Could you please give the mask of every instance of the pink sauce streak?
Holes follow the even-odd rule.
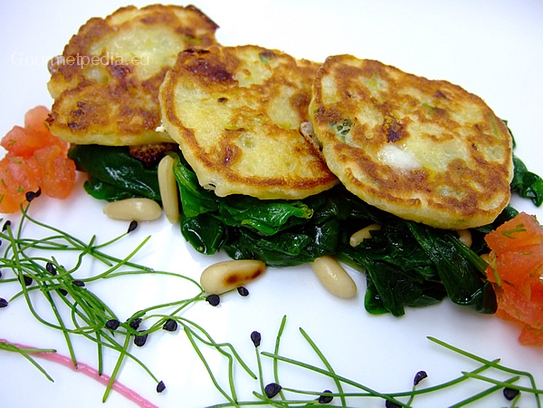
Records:
[[[111,377],[105,374],[100,375],[96,369],[84,363],[80,363],[76,366],[74,366],[73,361],[68,357],[55,352],[40,352],[31,354],[32,357],[37,357],[57,363],[69,368],[76,372],[80,372],[106,386],[107,386]],[[114,380],[112,387],[112,389],[119,393],[119,394],[143,408],[158,408],[157,406],[144,398],[133,390]],[[35,349],[37,348],[15,343],[11,343],[4,339],[0,339],[0,342],[13,345],[19,348],[28,349]]]

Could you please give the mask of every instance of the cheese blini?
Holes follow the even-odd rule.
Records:
[[[482,99],[449,82],[422,78],[373,60],[364,60],[348,55],[328,57],[317,73],[309,112],[315,135],[322,145],[322,152],[330,169],[350,191],[371,205],[403,218],[446,229],[460,229],[480,226],[494,221],[510,200],[510,183],[513,174],[512,153],[512,140],[507,128]]]
[[[54,100],[49,121],[50,132],[66,141],[77,144],[124,145],[137,145],[172,141],[167,133],[155,130],[161,125],[158,91],[166,73],[175,62],[179,52],[189,48],[205,48],[216,43],[215,32],[218,26],[193,5],[188,7],[152,5],[141,8],[130,6],[119,9],[104,19],[92,17],[71,39],[64,49],[63,54],[52,59],[49,64],[51,78],[48,84],[49,91]]]
[[[311,97],[311,87],[318,64],[304,60],[299,60],[279,51],[249,45],[234,47],[213,47],[205,51],[187,51],[181,53],[175,66],[167,75],[160,92],[160,99],[164,128],[179,145],[184,156],[195,172],[203,188],[214,190],[217,196],[241,194],[263,199],[300,199],[326,190],[338,183],[337,179],[328,169],[318,150],[301,134],[300,125],[308,120],[308,107]]]

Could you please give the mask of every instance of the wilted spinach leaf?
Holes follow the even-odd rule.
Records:
[[[491,285],[484,280],[484,262],[475,253],[471,256],[465,256],[470,252],[469,248],[463,246],[459,240],[453,236],[453,232],[439,230],[424,225],[410,222],[409,227],[416,239],[435,266],[448,295],[452,302],[461,305],[469,306],[479,312],[484,313],[494,313],[497,308],[496,298]]]
[[[78,145],[72,147],[69,152],[69,156],[76,164],[78,170],[88,173],[90,177],[85,187],[87,192],[96,198],[111,201],[131,197],[145,197],[160,202],[161,200],[158,183],[156,167],[148,170],[141,162],[130,155],[127,147],[119,147],[92,145]]]
[[[364,300],[366,309],[372,314],[389,313],[399,317],[405,313],[405,307],[421,307],[435,304],[447,296],[456,304],[470,307],[482,313],[493,313],[496,309],[496,298],[491,285],[484,278],[485,263],[479,255],[488,251],[484,236],[505,221],[514,217],[518,211],[508,206],[494,223],[471,230],[473,241],[471,248],[464,247],[454,232],[439,230],[399,218],[369,205],[353,195],[341,185],[323,193],[300,200],[264,200],[238,195],[219,198],[211,191],[201,187],[195,174],[181,154],[170,153],[175,160],[174,173],[179,187],[181,207],[180,228],[183,236],[198,252],[212,254],[223,250],[233,259],[259,259],[271,266],[285,267],[303,264],[325,255],[330,255],[365,273],[368,285]],[[80,170],[87,172],[90,176],[84,188],[95,198],[114,200],[136,196],[148,197],[160,201],[156,169],[147,169],[137,160],[130,156],[126,148],[113,148],[101,146],[77,146],[69,152]],[[515,176],[511,185],[512,190],[540,205],[543,200],[543,181],[515,157]],[[349,244],[350,234],[372,223],[378,223],[382,229],[372,232],[372,239],[366,240],[354,249]]]
[[[536,174],[529,171],[524,163],[517,157],[513,155],[514,171],[514,176],[511,185],[511,190],[519,194],[523,198],[530,199],[536,206],[540,206],[543,202],[543,179]]]

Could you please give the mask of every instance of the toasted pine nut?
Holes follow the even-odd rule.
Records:
[[[459,240],[465,245],[468,247],[471,247],[472,243],[472,237],[471,232],[467,229],[462,229],[460,230],[456,230],[459,236]]]
[[[153,200],[146,198],[130,198],[128,199],[107,203],[103,209],[104,214],[113,219],[129,221],[151,221],[159,218],[162,214],[162,210],[159,204]]]
[[[258,260],[231,260],[217,263],[210,265],[203,271],[200,278],[200,282],[204,290],[210,294],[221,294],[237,287],[242,286],[254,280],[263,274],[266,268],[266,264]]]
[[[372,224],[362,229],[361,229],[353,234],[350,238],[350,244],[353,248],[354,247],[358,246],[364,239],[370,239],[371,237],[370,231],[379,230],[382,228],[379,224]]]
[[[347,299],[355,296],[357,292],[357,285],[346,271],[336,260],[329,256],[324,256],[314,260],[310,265],[321,283],[330,293],[338,297]]]
[[[160,160],[158,167],[158,180],[163,209],[167,219],[172,223],[177,223],[179,217],[178,188],[173,169],[174,160],[171,156],[167,155]]]

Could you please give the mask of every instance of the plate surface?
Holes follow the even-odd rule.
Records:
[[[362,58],[377,59],[406,71],[434,79],[447,79],[482,97],[500,117],[507,119],[517,141],[516,154],[535,172],[543,176],[541,124],[543,105],[543,46],[543,3],[535,1],[461,1],[455,2],[415,1],[261,1],[207,1],[193,2],[219,25],[218,38],[223,45],[253,44],[280,49],[295,56],[321,61],[331,54],[349,53]],[[488,359],[501,358],[504,365],[531,372],[543,389],[543,351],[519,346],[517,328],[494,317],[478,315],[445,302],[425,309],[408,309],[405,317],[371,316],[363,308],[365,280],[362,274],[349,270],[360,288],[357,298],[338,301],[321,287],[307,265],[295,268],[271,269],[259,280],[248,286],[250,297],[227,294],[217,309],[202,303],[188,309],[185,315],[205,328],[217,342],[230,342],[255,372],[259,369],[249,335],[254,329],[262,333],[261,351],[272,352],[283,315],[288,317],[279,353],[321,367],[322,363],[298,330],[301,326],[326,356],[336,373],[382,392],[409,391],[414,373],[423,369],[430,375],[421,386],[437,385],[479,365],[430,342],[425,336],[432,336]],[[14,124],[22,124],[24,113],[37,104],[52,104],[46,88],[48,58],[61,53],[64,45],[89,17],[108,15],[125,2],[37,2],[24,1],[4,3],[0,7],[0,73],[1,93],[0,134],[5,134]],[[224,401],[182,332],[152,335],[145,346],[133,351],[167,387],[166,392],[157,395],[154,382],[140,367],[131,362],[125,362],[117,379],[160,407],[200,407]],[[88,377],[47,361],[38,361],[54,379],[53,384],[18,354],[0,352],[2,406],[100,407],[104,387]],[[135,260],[153,268],[176,272],[197,279],[205,266],[226,258],[223,254],[208,257],[198,254],[184,242],[178,229],[164,219],[144,224],[111,251],[122,258],[150,234],[150,240]],[[31,214],[37,219],[63,229],[87,242],[93,234],[102,243],[126,230],[126,223],[109,220],[102,213],[102,204],[84,194],[79,180],[78,188],[71,198],[62,201],[42,198],[32,206]],[[127,316],[144,307],[185,296],[180,288],[166,279],[147,276],[102,281],[91,288],[121,316]],[[0,311],[0,338],[41,348],[54,348],[64,355],[68,352],[62,336],[33,319],[22,299]],[[319,391],[335,388],[332,380],[279,362],[281,383],[291,388]],[[415,407],[447,406],[490,386],[475,380],[451,391],[415,398]],[[252,393],[261,386],[237,366],[234,373],[239,400],[254,400]],[[95,346],[80,338],[74,340],[78,361],[96,366]],[[211,352],[207,359],[221,383],[227,388],[226,360]],[[513,199],[514,207],[543,217],[543,211],[525,200]],[[348,406],[384,407],[383,400],[348,399]],[[118,407],[136,406],[113,391],[106,405]],[[262,357],[264,384],[273,381],[272,361]],[[484,406],[509,406],[506,400],[499,393],[485,400]],[[108,351],[105,355],[106,374],[111,372],[118,355]],[[522,407],[535,407],[534,399],[526,394],[517,404]],[[15,287],[0,284],[0,297],[10,297]]]

